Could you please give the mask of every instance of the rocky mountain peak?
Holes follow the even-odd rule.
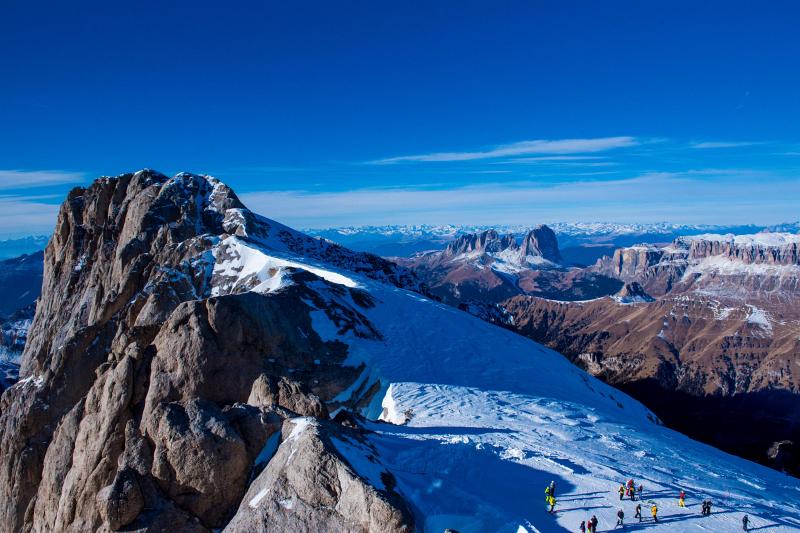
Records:
[[[468,233],[457,238],[448,244],[444,251],[444,256],[453,257],[464,255],[478,255],[486,253],[496,253],[505,250],[513,250],[518,248],[515,238],[512,234],[508,234],[500,235],[495,229],[491,229],[478,233]]]
[[[631,282],[629,283],[625,283],[621,289],[616,294],[614,298],[623,303],[649,302],[654,301],[654,298],[647,294],[643,287],[637,282]]]
[[[169,178],[152,170],[143,171],[98,179],[88,187],[73,189],[60,209],[56,227],[44,255],[44,283],[20,366],[20,381],[3,393],[0,415],[0,531],[67,531],[116,529],[206,531],[224,526],[235,514],[251,480],[261,472],[258,459],[271,436],[280,434],[283,422],[300,415],[326,418],[326,403],[355,382],[360,369],[341,365],[348,353],[344,344],[323,340],[312,328],[312,309],[335,318],[337,326],[367,339],[380,337],[362,313],[374,303],[345,273],[421,291],[414,274],[385,260],[304,235],[247,210],[231,189],[214,178],[184,172]],[[314,468],[325,462],[359,491],[341,495],[344,511],[328,515],[329,524],[356,523],[355,530],[366,531],[374,508],[394,517],[397,532],[410,529],[410,513],[388,488],[373,489],[339,459],[329,440],[317,442],[305,465],[295,464],[283,469],[280,474],[296,480],[296,468]],[[320,493],[311,482],[287,489],[304,494],[312,508],[330,495]],[[281,516],[289,529],[303,529],[306,516]],[[376,391],[362,390],[346,398],[357,403]],[[337,425],[326,425],[326,434],[342,436]],[[359,517],[347,516],[347,508],[361,506]],[[286,258],[301,257],[317,267],[306,266]],[[336,406],[353,405],[342,399]],[[67,508],[61,501],[77,502]]]
[[[538,225],[527,234],[523,240],[522,247],[523,256],[541,257],[554,263],[560,263],[562,260],[560,253],[556,236],[552,229],[545,225]]]

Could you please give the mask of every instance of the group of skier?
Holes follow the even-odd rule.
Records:
[[[594,514],[588,521],[582,521],[579,527],[579,531],[582,533],[597,533],[597,529],[598,519]]]
[[[643,487],[641,484],[637,487],[633,479],[629,479],[627,483],[621,484],[618,491],[620,502],[627,496],[633,501],[636,499],[637,492],[641,501],[643,491]],[[552,513],[555,512],[556,499],[555,495],[556,489],[555,481],[551,481],[549,485],[545,488],[545,501],[549,508],[548,512]],[[594,514],[589,520],[581,521],[579,528],[580,533],[596,533],[596,529],[598,520]],[[712,503],[710,499],[706,499],[702,502],[701,509],[702,516],[710,516],[711,512]],[[624,511],[620,508],[617,512],[617,522],[615,528],[621,527],[624,528]],[[650,510],[653,521],[658,523],[658,505],[652,501]],[[686,495],[685,491],[681,489],[678,494],[678,506],[682,508],[686,507],[685,501]],[[643,522],[641,502],[636,504],[634,518],[638,518],[639,522]],[[743,531],[749,531],[749,518],[746,514],[742,520]]]
[[[621,483],[618,491],[620,502],[627,496],[633,502],[636,498],[637,490],[640,497],[640,499],[643,491],[643,487],[640,483],[638,490],[633,479],[629,479],[626,485]]]

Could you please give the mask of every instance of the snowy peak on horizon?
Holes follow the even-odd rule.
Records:
[[[616,247],[629,246],[639,243],[669,243],[678,237],[701,234],[753,234],[764,231],[800,233],[800,222],[763,226],[751,224],[737,225],[684,224],[666,223],[628,223],[586,222],[568,223],[561,222],[546,224],[557,235],[561,251],[567,263],[590,264],[600,255],[589,251],[592,246]],[[334,228],[305,230],[307,234],[317,236],[359,250],[371,252],[386,257],[409,257],[419,252],[441,249],[450,241],[464,235],[477,234],[492,230],[502,235],[511,234],[519,239],[538,226],[533,224],[456,225],[452,224],[438,225],[402,225],[352,226]],[[585,253],[571,254],[568,248],[583,247]]]
[[[753,224],[730,225],[712,224],[684,224],[664,222],[654,223],[575,222],[557,222],[545,224],[557,234],[572,235],[625,235],[648,234],[669,234],[677,232],[698,233],[756,233],[762,230],[788,232],[800,232],[800,221],[764,226]],[[433,225],[429,224],[398,224],[396,225],[370,225],[317,228],[307,228],[302,230],[312,235],[329,234],[337,234],[345,236],[352,236],[362,234],[420,236],[428,235],[443,237],[494,230],[500,233],[525,234],[541,224],[500,224],[486,225],[452,224]]]
[[[479,233],[464,234],[449,243],[442,253],[442,258],[451,261],[457,260],[468,261],[484,258],[489,258],[499,263],[505,263],[508,268],[527,268],[533,266],[556,266],[561,260],[556,237],[553,231],[544,224],[531,230],[518,242],[516,237],[511,233],[499,234],[496,230],[492,229]]]

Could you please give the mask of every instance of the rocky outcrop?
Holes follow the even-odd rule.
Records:
[[[459,256],[470,255],[476,256],[487,253],[494,253],[509,249],[514,250],[519,248],[515,238],[512,234],[499,235],[498,232],[492,229],[479,233],[471,233],[465,234],[448,243],[441,254],[443,258],[447,258],[451,259]]]
[[[504,253],[507,261],[515,259],[521,264],[528,258],[541,258],[554,263],[562,262],[555,233],[545,225],[539,225],[525,234],[520,245],[513,234],[509,233],[501,235],[495,230],[491,229],[480,233],[469,233],[462,235],[449,243],[440,254],[441,259],[448,260],[465,256],[472,258],[486,254],[490,255]]]
[[[597,261],[592,270],[596,272],[628,282],[638,282],[649,293],[655,296],[696,289],[717,293],[734,293],[737,286],[746,290],[738,291],[741,295],[750,297],[758,292],[795,292],[800,290],[797,280],[800,273],[800,258],[797,253],[800,246],[800,236],[786,233],[762,233],[751,235],[702,235],[678,238],[668,246],[640,245],[617,249],[611,257],[607,256]]]
[[[653,295],[658,296],[668,293],[681,279],[688,266],[686,259],[688,251],[682,247],[658,247],[650,245],[637,245],[632,247],[622,248],[615,250],[612,256],[599,259],[592,270],[601,274],[628,282],[638,283],[647,292]]]
[[[640,284],[636,282],[631,282],[626,284],[613,296],[616,300],[622,303],[633,303],[650,302],[655,301],[653,297],[647,294]]]
[[[375,390],[358,390],[346,399],[332,400],[354,382],[364,368],[342,365],[348,356],[346,344],[322,339],[314,330],[311,312],[323,312],[343,330],[373,339],[380,336],[359,311],[374,305],[362,289],[333,284],[309,271],[281,266],[281,291],[253,290],[248,283],[216,284],[216,275],[230,269],[222,243],[252,242],[281,254],[292,251],[394,285],[423,289],[413,273],[384,260],[305,236],[247,211],[229,187],[212,178],[181,173],[171,179],[150,170],[99,180],[87,189],[73,189],[60,211],[55,233],[45,253],[42,294],[21,362],[20,381],[4,393],[0,402],[0,531],[208,531],[224,527],[235,515],[254,477],[263,469],[265,446],[279,441],[283,423],[300,415],[327,419],[329,405],[346,408],[368,400]],[[365,525],[365,517],[388,517],[386,531],[406,531],[410,523],[401,501],[388,485],[370,488],[369,482],[350,469],[352,490],[330,493],[326,505],[339,495],[347,501],[338,510],[339,519]],[[324,507],[314,507],[292,523],[311,529],[329,518]],[[319,454],[308,457],[308,464],[324,470],[332,456]],[[265,517],[264,529],[280,528],[282,517]]]
[[[241,533],[256,531],[345,531],[359,533],[386,531],[409,533],[414,530],[410,512],[393,491],[394,478],[380,463],[376,452],[360,439],[357,432],[334,424],[307,418],[295,418],[284,423],[282,441],[274,456],[250,486],[235,516],[225,529],[226,532]],[[360,463],[349,463],[347,456],[359,458]],[[364,480],[374,476],[370,484]]]
[[[553,299],[580,300],[613,294],[623,285],[619,280],[599,272],[564,267],[560,264],[562,260],[555,234],[548,226],[540,225],[526,233],[519,244],[512,234],[500,235],[494,229],[477,234],[466,234],[454,240],[442,251],[426,252],[410,258],[395,258],[396,262],[414,270],[431,293],[443,301],[455,306],[476,302],[497,303],[519,294],[540,296]]]
[[[523,257],[541,257],[548,261],[555,263],[561,263],[562,259],[560,253],[556,236],[552,229],[545,225],[539,225],[529,232],[523,240],[522,247],[522,253]]]
[[[794,474],[800,473],[800,450],[796,444],[789,440],[774,442],[767,452],[767,456],[775,468],[787,473]]]
[[[761,233],[752,235],[703,235],[692,237],[682,237],[675,241],[688,249],[689,259],[702,259],[714,256],[720,256],[746,264],[791,265],[800,265],[800,235],[781,233]]]

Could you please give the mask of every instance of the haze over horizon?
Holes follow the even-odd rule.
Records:
[[[228,183],[252,210],[295,227],[397,224],[514,224],[565,221],[651,222],[769,225],[800,220],[800,141],[794,127],[800,117],[797,94],[800,48],[793,23],[800,9],[789,2],[774,10],[746,2],[669,5],[616,2],[600,4],[485,3],[377,5],[364,3],[243,4],[223,11],[211,3],[112,5],[98,2],[41,7],[34,2],[13,1],[0,21],[1,67],[6,76],[0,87],[0,147],[0,239],[51,233],[58,206],[72,186],[89,184],[96,177],[153,168],[170,175],[183,170],[213,175]]]

